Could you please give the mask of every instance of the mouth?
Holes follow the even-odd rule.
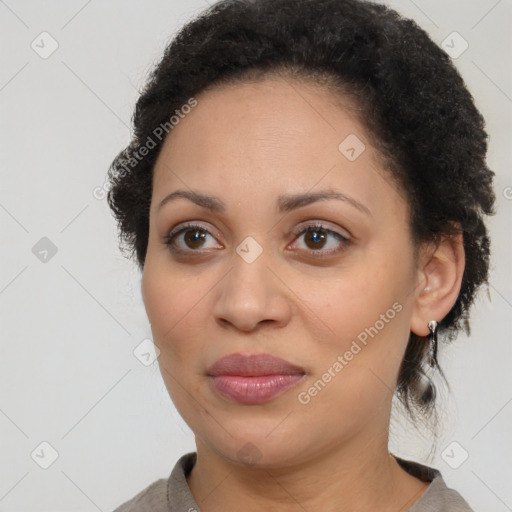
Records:
[[[298,383],[306,374],[304,369],[280,358],[267,354],[257,354],[245,355],[237,353],[221,358],[207,369],[207,375],[215,392],[228,399],[242,404],[259,404],[267,402]]]

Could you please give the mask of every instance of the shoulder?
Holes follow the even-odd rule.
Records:
[[[182,456],[176,463],[169,477],[170,478],[157,480],[145,488],[132,498],[116,508],[113,512],[160,512],[187,511],[200,510],[192,496],[187,483],[187,478],[196,461],[196,452],[192,452]]]
[[[162,478],[152,483],[132,498],[124,503],[114,510],[114,512],[169,512],[168,504],[167,487],[168,481]]]
[[[455,490],[447,487],[441,475],[438,475],[432,482],[420,499],[408,512],[475,512],[459,493]]]
[[[407,510],[407,512],[475,512],[459,493],[455,490],[448,487],[445,482],[440,471],[434,468],[429,467],[416,462],[406,460],[395,457],[401,466],[408,472],[421,480],[430,481],[430,484],[424,493],[412,507]]]

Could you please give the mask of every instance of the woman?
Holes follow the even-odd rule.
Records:
[[[439,470],[398,458],[388,451],[389,420],[394,393],[418,423],[429,421],[434,411],[438,337],[449,342],[468,324],[468,312],[479,286],[488,280],[489,237],[482,216],[494,213],[493,173],[485,164],[487,145],[483,119],[449,57],[414,23],[386,7],[359,0],[259,0],[219,2],[185,26],[169,45],[136,105],[133,142],[115,158],[110,170],[111,189],[107,198],[119,224],[122,246],[135,255],[142,274],[142,295],[159,355],[160,371],[176,408],[195,434],[197,451],[181,457],[168,479],[159,479],[116,511],[322,510],[381,511],[472,511],[462,495],[447,487]]]

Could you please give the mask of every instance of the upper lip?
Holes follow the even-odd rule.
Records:
[[[218,360],[206,370],[209,376],[227,375],[246,376],[282,375],[299,374],[305,374],[304,369],[278,357],[268,354],[263,353],[246,355],[238,353],[233,353]]]

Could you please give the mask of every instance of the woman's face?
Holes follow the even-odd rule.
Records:
[[[197,96],[198,103],[169,133],[155,167],[151,207],[149,243],[142,281],[142,292],[155,343],[160,351],[159,366],[170,396],[200,445],[231,461],[272,466],[296,464],[332,452],[349,441],[356,447],[386,440],[391,397],[410,332],[418,279],[407,220],[407,204],[377,161],[377,154],[362,127],[350,113],[334,106],[332,96],[321,88],[279,80],[266,80],[259,83],[220,87]],[[243,356],[268,353],[295,366],[295,372],[280,366],[249,366]],[[179,195],[159,206],[164,198],[177,191],[213,197],[214,210]],[[211,365],[232,353],[243,357],[212,376]],[[339,198],[315,199],[316,193],[337,193]],[[168,246],[165,239],[171,232],[177,233]]]

